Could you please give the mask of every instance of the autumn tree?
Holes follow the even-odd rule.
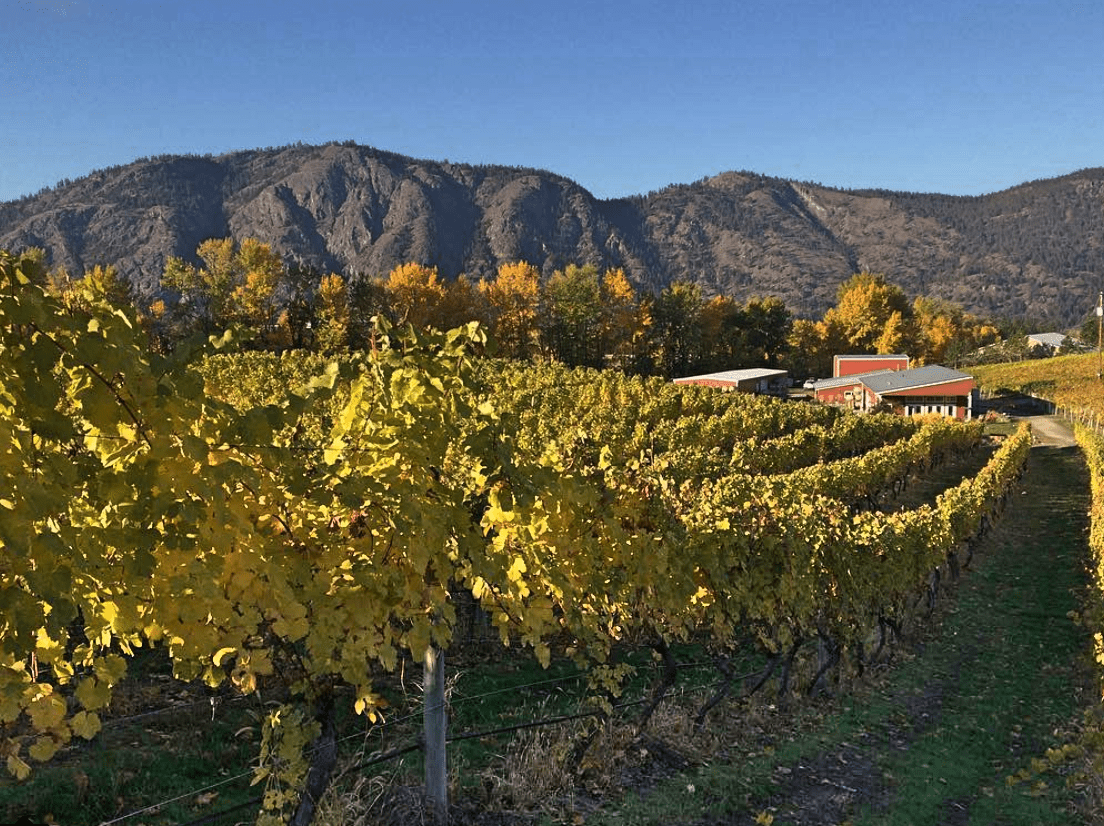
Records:
[[[623,269],[619,268],[610,268],[603,273],[600,285],[599,351],[603,361],[602,366],[613,366],[623,369],[636,369],[642,354],[645,335],[650,325],[650,317],[646,307],[638,298]]]
[[[389,274],[384,284],[389,306],[395,322],[401,324],[410,324],[417,329],[426,329],[430,327],[441,327],[441,312],[446,290],[445,285],[439,278],[437,268],[414,263],[407,263],[395,267]]]
[[[920,363],[942,363],[946,361],[956,361],[968,352],[995,341],[999,338],[999,332],[995,326],[984,322],[951,302],[927,297],[918,297],[912,306],[919,334],[918,359]]]
[[[496,342],[502,355],[511,358],[527,358],[533,353],[538,337],[538,315],[540,304],[540,274],[536,267],[524,262],[500,264],[494,279],[480,282],[479,290],[485,304],[490,333]]]
[[[279,310],[277,291],[286,271],[282,261],[269,245],[252,238],[245,238],[239,246],[232,238],[206,240],[195,251],[203,265],[198,267],[177,257],[169,257],[162,275],[162,284],[180,294],[172,315],[180,334],[197,324],[203,332],[209,334],[236,324],[247,326],[263,338],[271,334],[275,327]]]
[[[349,341],[350,314],[347,288],[343,279],[335,274],[329,274],[320,280],[317,292],[316,313],[315,345],[321,352],[332,353],[345,348]]]
[[[242,325],[260,334],[263,340],[272,334],[276,324],[280,307],[277,298],[277,293],[287,270],[280,258],[268,245],[251,238],[242,239],[237,252],[235,264],[240,268],[240,280],[233,292],[233,311],[236,318]]]
[[[49,292],[59,297],[69,305],[87,303],[90,295],[105,300],[114,306],[120,308],[134,308],[133,288],[129,281],[122,277],[114,266],[96,265],[86,271],[80,279],[73,279],[67,269],[61,266],[48,272],[46,285]]]
[[[854,353],[887,353],[913,349],[917,337],[911,305],[901,288],[888,283],[884,275],[866,272],[854,275],[840,285],[837,295],[837,304],[828,310],[824,318],[825,323],[841,329],[848,349]]]

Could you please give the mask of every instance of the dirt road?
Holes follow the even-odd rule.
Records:
[[[1049,415],[1041,416],[1022,417],[1031,423],[1034,436],[1037,444],[1056,447],[1072,447],[1076,445],[1070,425],[1063,419],[1057,416]]]

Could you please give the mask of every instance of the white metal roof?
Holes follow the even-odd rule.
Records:
[[[829,389],[859,383],[864,383],[866,377],[887,373],[903,371],[895,371],[890,368],[885,368],[877,370],[862,373],[850,374],[845,376],[828,378],[817,380],[814,385],[815,390]]]
[[[940,365],[929,365],[913,369],[874,374],[863,377],[863,383],[878,395],[965,380],[972,380],[972,376]]]
[[[1057,348],[1061,348],[1067,338],[1065,334],[1052,332],[1053,333],[1043,333],[1028,335],[1027,339],[1038,344]]]
[[[748,368],[750,369],[732,370],[674,379],[675,383],[680,383],[706,380],[722,382],[737,383],[744,381],[778,377],[786,375],[788,371],[765,368]]]

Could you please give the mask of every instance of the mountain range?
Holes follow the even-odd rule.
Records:
[[[162,156],[98,171],[15,201],[0,203],[0,249],[43,247],[52,263],[78,273],[96,264],[114,264],[145,300],[160,293],[159,277],[169,255],[194,260],[197,244],[210,237],[252,237],[272,244],[288,261],[350,276],[384,274],[405,261],[436,266],[443,277],[489,277],[501,263],[525,260],[548,274],[571,263],[622,268],[639,290],[656,292],[676,280],[696,282],[706,296],[721,294],[740,299],[777,295],[797,316],[818,317],[835,302],[838,285],[857,271],[880,272],[910,295],[944,298],[986,318],[1026,318],[1058,326],[1076,325],[1094,310],[1104,277],[1104,169],[1090,169],[981,196],[954,196],[871,190],[844,190],[745,172],[730,172],[636,196],[602,201],[570,179],[543,170],[422,160],[348,143],[238,151],[218,156]]]

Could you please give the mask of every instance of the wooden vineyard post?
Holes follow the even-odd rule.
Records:
[[[446,716],[444,684],[444,656],[442,651],[432,644],[427,649],[424,662],[424,705],[423,716],[425,747],[425,776],[427,805],[433,826],[446,826],[448,819],[448,801],[446,747]]]

